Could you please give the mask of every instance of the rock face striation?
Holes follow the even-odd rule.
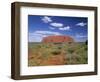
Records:
[[[46,43],[51,42],[55,43],[68,42],[74,42],[74,39],[72,37],[68,36],[56,35],[55,36],[51,36],[45,37],[43,38],[42,42]]]

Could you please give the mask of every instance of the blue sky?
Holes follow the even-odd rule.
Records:
[[[88,34],[88,25],[87,27],[88,23],[88,18],[82,17],[69,17],[65,16],[67,17],[61,16],[47,16],[43,15],[45,16],[41,15],[28,15],[28,41],[31,42],[41,42],[43,38],[51,35],[63,35],[70,36],[77,42],[84,42],[86,41],[88,37],[87,38]]]

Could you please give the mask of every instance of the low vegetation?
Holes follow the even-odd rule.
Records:
[[[85,64],[89,63],[86,61],[88,61],[87,54],[87,44],[85,43],[29,43],[28,48],[28,66],[40,66],[55,65],[66,65],[81,64]]]

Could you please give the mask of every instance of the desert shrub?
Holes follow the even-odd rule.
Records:
[[[46,59],[50,57],[50,53],[48,52],[43,52],[41,53],[43,57],[43,59]]]
[[[74,49],[70,48],[69,47],[68,52],[72,54],[74,51]]]
[[[53,55],[57,55],[61,54],[61,51],[55,51],[57,50],[53,51],[52,52]]]
[[[62,47],[60,46],[58,46],[58,49],[62,49]]]
[[[36,66],[37,64],[37,62],[33,60],[29,60],[28,62],[28,66]]]

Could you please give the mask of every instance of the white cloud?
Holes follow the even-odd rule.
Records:
[[[40,19],[45,23],[47,23],[52,22],[51,18],[47,16],[45,16],[42,18]]]
[[[57,28],[63,27],[63,24],[62,23],[58,23],[54,22],[54,23],[49,24],[54,27],[59,27]]]
[[[46,31],[35,31],[35,33],[45,35],[60,35],[62,34],[58,32]]]
[[[78,42],[85,42],[87,40],[88,36],[85,34],[79,33],[78,35],[78,32],[75,36],[75,41]]]
[[[41,37],[37,36],[39,37],[35,36],[29,36],[29,42],[41,42],[42,38],[41,40]]]
[[[88,36],[81,33],[78,34],[76,34],[76,38],[86,38]]]
[[[87,23],[81,22],[79,23],[77,23],[76,26],[81,26],[82,27],[86,25],[87,25]]]
[[[48,27],[52,30],[56,29],[53,27],[52,27]]]
[[[72,30],[70,28],[72,27],[68,26],[65,26],[64,28],[64,24],[60,23],[52,23],[49,25],[54,26],[49,28],[52,29],[58,28],[58,29],[63,31],[66,30]]]
[[[50,35],[62,35],[62,34],[58,32],[46,31],[36,31],[32,33],[29,33],[29,42],[41,42],[44,36],[45,37],[46,37]]]
[[[29,33],[29,42],[41,42],[42,38],[42,35],[33,33]]]
[[[70,26],[65,26],[67,27],[59,28],[59,30],[70,30]]]

